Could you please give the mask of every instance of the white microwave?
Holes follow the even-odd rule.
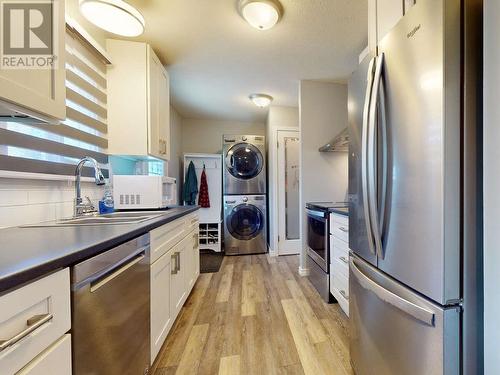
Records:
[[[170,205],[176,204],[176,197],[177,193],[176,186],[176,179],[164,176],[134,175],[113,175],[113,196],[115,209],[157,209],[164,208]]]

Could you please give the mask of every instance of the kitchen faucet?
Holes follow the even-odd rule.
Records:
[[[105,180],[100,168],[96,160],[91,157],[87,156],[80,160],[76,167],[75,174],[75,191],[76,195],[74,209],[74,217],[81,216],[87,214],[94,213],[97,211],[93,204],[88,196],[86,198],[89,203],[83,203],[81,195],[81,172],[86,162],[90,162],[93,166],[95,175],[95,181],[96,185],[105,185]]]

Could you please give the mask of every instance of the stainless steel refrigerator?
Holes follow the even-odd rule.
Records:
[[[350,144],[349,156],[350,246],[350,348],[352,365],[357,374],[478,374],[482,372],[481,189],[481,46],[482,2],[478,0],[419,0],[378,44],[376,53],[365,58],[349,82],[349,122]]]

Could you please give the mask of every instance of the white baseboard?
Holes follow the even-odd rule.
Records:
[[[300,276],[304,277],[309,276],[310,272],[309,268],[303,268],[299,266],[299,267],[298,271]]]
[[[269,256],[273,257],[277,257],[278,256],[278,252],[277,251],[272,249],[271,246],[268,245],[268,250]]]

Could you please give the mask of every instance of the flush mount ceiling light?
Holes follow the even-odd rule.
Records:
[[[144,31],[145,25],[145,21],[142,15],[132,6],[122,0],[80,0],[79,3],[81,12],[88,21],[105,30],[114,34],[129,37],[133,37],[141,35]]]
[[[280,19],[283,13],[283,8],[281,4],[278,0],[240,0],[238,8],[240,15],[252,26],[260,30],[267,30],[273,27]]]
[[[273,97],[269,95],[263,94],[250,94],[249,98],[257,107],[262,108],[268,107],[273,100]]]

